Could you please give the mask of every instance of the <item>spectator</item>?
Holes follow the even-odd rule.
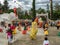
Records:
[[[12,41],[12,30],[10,29],[7,30],[7,35],[8,43],[11,43]]]
[[[60,22],[58,20],[57,24],[57,28],[58,30],[60,26]]]
[[[47,37],[46,36],[44,42],[43,40],[43,45],[49,45],[49,41]]]
[[[26,34],[27,32],[27,23],[25,23],[24,30],[23,29],[22,34]]]

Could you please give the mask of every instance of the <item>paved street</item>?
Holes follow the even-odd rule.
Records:
[[[0,0],[0,45],[60,45],[60,0]],[[33,40],[34,39],[36,40]]]
[[[26,35],[23,35],[22,33],[22,31],[21,31],[17,33],[14,37],[12,41],[13,44],[16,40],[23,39],[24,39],[24,37],[28,38],[29,37],[29,33],[28,31]],[[8,41],[7,38],[6,33],[0,33],[0,37],[1,35],[0,40],[0,45],[7,45]],[[37,35],[44,35],[44,32],[42,28],[41,27],[38,31]],[[23,31],[23,28],[22,29]]]
[[[31,40],[30,39],[28,35],[23,35],[25,36],[20,39],[14,42],[12,45],[18,45],[16,44],[21,45],[42,45],[43,44],[44,36],[45,35],[37,35],[37,39],[33,41]],[[57,36],[57,34],[60,30],[57,30],[56,27],[50,27],[49,30],[49,34],[48,38],[50,42],[50,45],[60,45],[60,37]]]
[[[37,39],[33,41],[31,39],[30,41],[29,32],[25,35],[24,35],[20,32],[17,33],[14,37],[13,41],[11,42],[13,42],[12,45],[18,45],[16,44],[21,45],[42,45],[43,44],[44,36],[45,38],[44,33],[44,32],[42,28],[38,28]],[[49,27],[49,34],[48,38],[50,42],[50,45],[58,45],[56,44],[60,45],[60,37],[57,36],[57,34],[60,30],[57,30],[56,27]],[[1,35],[0,40],[0,45],[7,45],[7,41],[9,40],[6,39],[6,35],[2,33],[2,35],[0,32],[0,37]],[[23,29],[22,28],[22,30],[23,30]]]
[[[0,33],[0,45],[7,45],[8,41],[6,35],[6,33]]]

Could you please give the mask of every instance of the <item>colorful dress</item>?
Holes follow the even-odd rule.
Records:
[[[44,31],[44,33],[47,37],[48,34],[48,31],[46,31],[48,30]]]
[[[4,32],[3,31],[0,27],[0,32]]]
[[[17,28],[13,25],[10,27],[13,32],[11,33],[16,34],[16,29],[14,28]]]
[[[26,26],[25,25],[23,32],[22,30],[22,34],[26,34],[27,32]]]
[[[38,30],[37,27],[37,23],[36,22],[32,22],[32,26],[30,34],[30,38],[32,39],[36,39],[36,35]]]
[[[45,24],[45,28],[48,28],[48,24]]]
[[[27,31],[30,31],[30,26],[27,26]]]
[[[12,36],[12,31],[7,31],[7,34],[8,42],[11,43],[13,37]]]
[[[38,17],[35,17],[37,18],[33,21],[37,22],[38,25]]]
[[[43,22],[41,18],[39,20],[39,27],[41,28],[43,26]]]

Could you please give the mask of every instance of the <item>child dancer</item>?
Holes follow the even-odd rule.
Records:
[[[24,30],[23,29],[22,34],[26,34],[27,32],[27,23],[25,23]]]
[[[48,23],[46,23],[45,26],[45,28],[48,28]]]
[[[13,23],[10,27],[10,29],[14,32],[12,32],[14,36],[16,33],[15,27],[16,29],[16,27]]]
[[[45,27],[44,32],[45,36],[48,36],[48,29],[46,28]]]
[[[22,27],[20,22],[18,25],[18,30],[21,31],[22,30],[21,27]]]
[[[12,43],[12,30],[10,29],[8,29],[7,33],[8,43]]]

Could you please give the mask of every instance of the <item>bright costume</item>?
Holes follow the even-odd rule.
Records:
[[[12,32],[13,31],[9,30],[7,32],[7,38],[9,43],[11,43],[12,39],[13,39],[12,34]]]
[[[59,29],[60,27],[60,22],[57,22],[57,29]]]
[[[26,34],[27,32],[26,26],[25,25],[23,32],[22,30],[22,34]]]
[[[38,17],[35,17],[37,18],[33,21],[37,22],[38,25]]]
[[[32,26],[30,34],[31,39],[36,39],[36,35],[38,30],[37,27],[37,23],[36,22],[32,22]]]
[[[13,34],[16,34],[17,33],[15,28],[13,31]]]
[[[46,30],[45,29],[44,33],[47,37],[48,35],[48,31]]]
[[[21,31],[21,29],[22,31],[21,26],[19,23],[18,30]]]
[[[0,32],[4,32],[3,31],[0,27]]]
[[[43,22],[41,18],[39,20],[39,27],[41,28],[43,24]]]
[[[27,31],[30,31],[30,26],[27,26]]]
[[[15,30],[16,27],[14,25],[10,27],[13,32],[11,33],[16,34],[16,28]]]
[[[45,28],[48,28],[48,24],[45,24]]]

